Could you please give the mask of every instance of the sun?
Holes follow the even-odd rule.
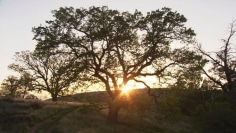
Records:
[[[129,91],[136,88],[135,82],[131,80],[132,81],[128,81],[128,83],[124,85],[123,84],[122,90],[122,94],[127,94],[131,92]]]
[[[130,86],[126,85],[122,88],[122,93],[129,93],[127,92],[131,89]]]

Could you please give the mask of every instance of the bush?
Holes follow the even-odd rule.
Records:
[[[162,114],[167,118],[174,120],[175,120],[180,116],[180,112],[181,110],[179,106],[180,102],[180,99],[177,94],[175,90],[165,90],[165,91],[158,100],[158,111]]]
[[[186,115],[192,115],[196,108],[197,107],[202,104],[205,103],[208,98],[207,99],[207,94],[208,92],[201,91],[201,90],[194,89],[180,90],[180,88],[176,94],[178,96],[179,100],[179,105],[178,105],[181,111],[181,113],[182,113]]]
[[[192,115],[196,108],[197,107],[205,102],[205,99],[202,98],[206,95],[206,92],[202,92],[201,90],[193,89],[168,89],[170,90],[165,90],[163,95],[158,99],[158,107],[161,112],[165,115],[169,117],[177,117],[181,115],[179,114],[190,115],[188,116]]]
[[[218,133],[234,133],[236,129],[236,110],[232,109],[231,107],[232,107],[229,102],[215,102],[217,103],[212,103],[200,106],[198,108],[195,115],[197,118],[197,126],[199,126],[203,133],[207,133],[211,132]]]

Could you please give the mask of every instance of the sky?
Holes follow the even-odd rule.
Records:
[[[236,20],[236,0],[0,0],[0,83],[8,76],[13,73],[8,69],[8,65],[14,62],[13,60],[15,52],[18,52],[26,50],[34,50],[37,41],[32,40],[33,36],[32,27],[40,26],[40,24],[44,25],[46,20],[52,19],[51,11],[65,6],[69,7],[80,8],[80,7],[87,8],[91,6],[107,6],[111,9],[116,9],[120,11],[125,11],[134,12],[136,9],[144,13],[166,7],[172,8],[173,11],[176,11],[184,15],[188,20],[186,24],[187,26],[192,28],[197,34],[196,38],[198,42],[202,44],[203,48],[208,51],[215,51],[220,48],[221,44],[222,44],[221,39],[226,38],[228,34],[229,28],[229,24]]]

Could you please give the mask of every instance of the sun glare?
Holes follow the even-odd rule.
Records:
[[[135,82],[133,81],[129,81],[127,84],[122,87],[122,93],[124,94],[128,94],[131,89],[135,89],[136,87]]]
[[[127,85],[125,85],[122,89],[123,94],[124,93],[128,93],[128,92],[130,89],[131,88]]]

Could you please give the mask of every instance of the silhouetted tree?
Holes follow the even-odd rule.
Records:
[[[211,64],[212,67],[208,70],[207,70],[203,68],[202,69],[205,75],[213,82],[217,85],[217,88],[221,88],[227,95],[230,103],[234,106],[236,105],[236,58],[235,53],[236,53],[234,45],[232,42],[234,36],[236,31],[235,26],[235,22],[234,22],[230,24],[230,29],[228,37],[226,39],[222,39],[223,45],[220,50],[216,52],[211,52],[215,54],[214,55],[209,52],[204,51],[201,47],[201,45],[198,45],[197,50],[208,59]]]
[[[13,97],[11,98],[18,97],[19,97],[21,93],[19,87],[20,89],[20,83],[21,85],[20,81],[21,83],[20,79],[14,76],[9,76],[5,79],[4,79],[2,84],[1,85],[2,90],[1,90],[3,95]]]
[[[209,70],[209,71],[203,68],[202,69],[204,73],[207,77],[221,88],[224,92],[228,94],[232,92],[232,91],[236,89],[236,64],[235,47],[234,49],[232,42],[231,44],[232,39],[235,34],[236,30],[235,27],[235,23],[231,23],[230,28],[229,35],[226,39],[222,39],[223,44],[224,43],[220,50],[216,52],[208,52],[204,51],[201,47],[201,45],[197,45],[197,48],[200,53],[205,56],[212,65],[212,66]],[[212,54],[210,53],[214,53],[214,55]]]
[[[173,71],[171,68],[178,69],[182,65],[192,63],[201,62],[201,57],[194,54],[194,51],[189,50],[187,47],[172,48],[171,46],[179,42],[183,44],[187,44],[192,42],[192,37],[196,35],[193,30],[184,26],[184,25],[187,20],[184,16],[176,12],[172,12],[170,8],[163,8],[159,10],[148,12],[146,16],[137,10],[133,13],[125,12],[120,12],[116,10],[112,10],[105,6],[101,7],[91,7],[87,9],[82,8],[78,9],[71,8],[61,8],[52,12],[55,20],[50,21],[46,21],[47,25],[33,28],[34,38],[38,43],[35,51],[43,51],[52,49],[56,49],[62,44],[67,45],[75,55],[77,57],[85,61],[88,65],[87,70],[87,74],[97,78],[103,83],[108,94],[111,98],[109,108],[108,121],[112,123],[117,123],[118,113],[123,104],[122,100],[120,98],[122,87],[127,84],[128,81],[132,80],[143,84],[149,89],[148,94],[154,96],[150,91],[151,87],[144,81],[142,77],[153,76],[161,76],[165,73],[169,73]]]
[[[69,88],[72,83],[77,82],[80,77],[80,72],[83,71],[84,67],[85,67],[83,62],[82,64],[78,59],[73,58],[73,56],[68,56],[68,55],[64,53],[62,54],[58,49],[57,54],[50,54],[44,51],[44,55],[38,55],[35,51],[35,53],[28,51],[24,51],[16,53],[15,58],[15,63],[11,64],[9,67],[14,70],[20,73],[26,73],[31,76],[30,77],[31,86],[31,90],[46,91],[50,93],[53,101],[57,101],[57,97],[61,94],[62,96],[64,91],[68,91]],[[25,85],[27,85],[27,81],[26,80]]]

